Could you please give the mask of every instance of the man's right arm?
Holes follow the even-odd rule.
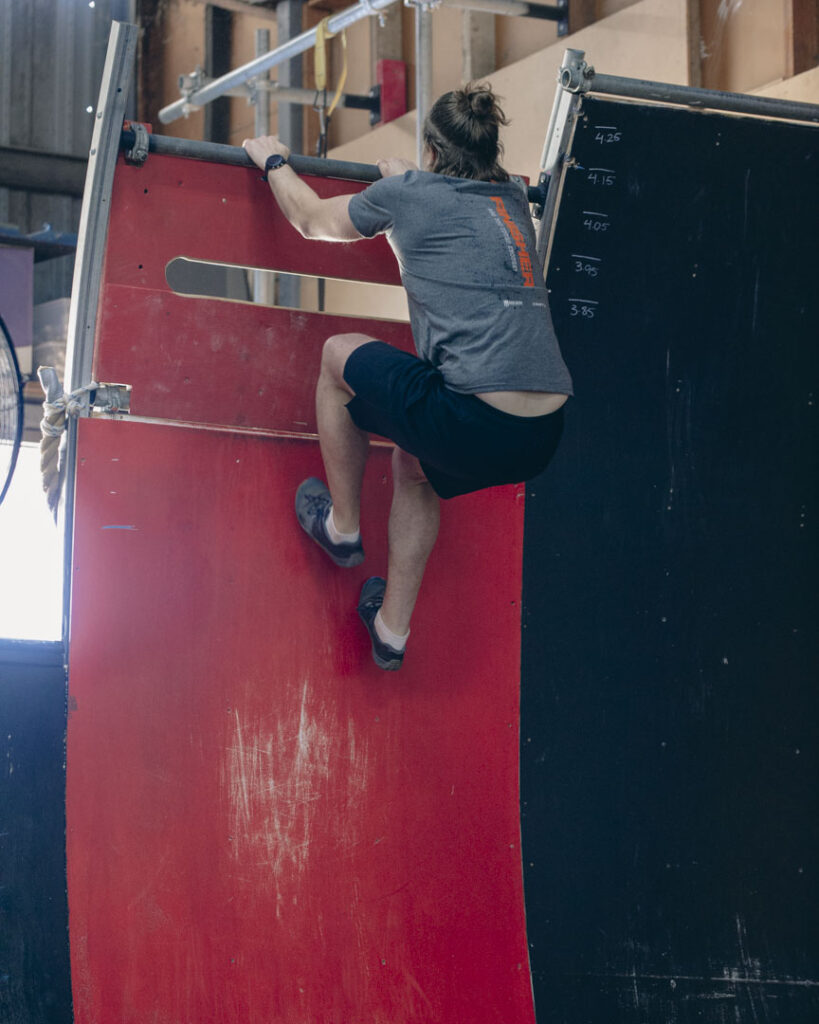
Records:
[[[384,229],[387,225],[376,224],[373,231],[364,236],[350,218],[349,207],[353,195],[342,195],[323,199],[298,176],[290,166],[285,164],[269,171],[268,183],[283,213],[290,223],[305,238],[329,241],[355,241]],[[290,154],[289,148],[274,135],[243,141],[243,146],[258,167],[263,170],[268,156],[279,154],[287,159]],[[383,179],[404,174],[409,170],[417,170],[417,166],[411,161],[399,158],[378,159],[377,165]]]
[[[268,172],[268,183],[282,212],[294,228],[306,238],[330,241],[353,241],[362,238],[349,216],[348,209],[351,195],[342,195],[323,199],[299,177],[291,167],[286,164]],[[276,153],[289,158],[289,149],[273,135],[244,141],[243,146],[259,168],[263,170],[267,157]]]

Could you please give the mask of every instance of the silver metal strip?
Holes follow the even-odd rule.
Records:
[[[114,172],[119,151],[121,130],[132,77],[138,34],[138,26],[114,21],[111,27],[95,117],[82,203],[67,336],[65,391],[74,391],[91,381],[93,350]],[[63,620],[63,639],[67,650],[70,615],[71,565],[77,447],[77,421],[69,416],[64,461],[66,475],[64,496],[59,515],[64,528],[65,562]],[[86,406],[82,414],[88,415],[88,399],[85,395]]]
[[[570,147],[581,96],[564,88],[559,77],[548,129],[541,157],[540,176],[541,183],[548,180],[548,189],[543,210],[536,229],[537,252],[545,269],[548,265],[548,257],[559,198],[562,188],[566,155]],[[567,49],[564,54],[563,67],[580,64],[584,57],[584,50]]]
[[[120,145],[120,137],[139,29],[134,25],[116,22],[112,26],[96,112],[84,188],[67,336],[66,390],[74,390],[90,380],[97,306],[99,300],[101,271],[107,234],[110,200],[115,167]]]
[[[432,12],[429,4],[414,0],[415,48],[416,135],[416,162],[419,167],[423,167],[423,130],[424,122],[432,104],[431,90],[432,86]]]

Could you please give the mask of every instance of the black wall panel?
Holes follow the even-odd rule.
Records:
[[[524,855],[529,933],[539,1021],[560,1024],[812,1023],[819,1020],[817,764],[817,389],[819,310],[816,247],[819,236],[819,130],[814,127],[587,98],[579,121],[557,222],[548,278],[556,327],[576,384],[562,447],[551,467],[528,487],[525,553],[522,748]]]

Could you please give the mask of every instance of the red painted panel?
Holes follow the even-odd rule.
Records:
[[[303,432],[315,432],[314,397],[323,341],[332,334],[361,330],[406,350],[414,351],[410,329],[406,323],[342,317],[218,300],[185,298],[170,292],[108,284],[101,303],[94,374],[95,380],[132,385],[131,412],[135,415],[167,418],[176,420]]]
[[[157,289],[166,289],[164,267],[177,256],[314,275],[400,285],[397,263],[384,237],[352,243],[328,243],[304,240],[285,220],[258,170],[153,154],[142,167],[129,165],[120,156],[114,180],[104,281]],[[361,183],[304,177],[322,197],[358,191],[366,187]]]
[[[390,488],[385,450],[375,450],[365,484],[363,530],[368,559],[358,570],[335,569],[296,526],[291,506],[296,484],[321,468],[316,444],[138,423],[80,420],[75,524],[67,788],[69,906],[75,1011],[78,1024],[142,1024],[146,1021],[304,1024],[533,1024],[523,908],[518,811],[519,598],[521,586],[522,488],[500,488],[445,503],[440,540],[429,565],[404,668],[394,676],[375,669],[354,607],[363,577],[383,569]]]
[[[406,65],[403,61],[397,60],[382,59],[376,62],[376,75],[377,81],[381,88],[381,122],[386,123],[399,117],[407,112],[407,96]]]

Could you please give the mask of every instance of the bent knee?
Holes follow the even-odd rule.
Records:
[[[322,350],[321,363],[321,371],[328,374],[338,382],[342,384],[344,367],[351,353],[360,346],[374,340],[370,337],[359,333],[349,333],[330,336],[324,343]]]
[[[429,483],[418,458],[398,447],[394,447],[392,457],[393,478],[396,484],[418,484]]]

